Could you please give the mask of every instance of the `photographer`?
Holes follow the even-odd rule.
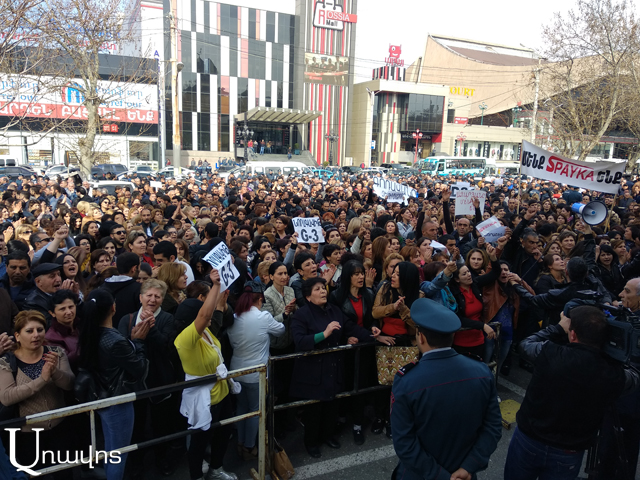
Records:
[[[634,479],[637,465],[640,446],[640,389],[618,399],[613,410],[607,411],[601,431],[601,437],[598,447],[599,472],[602,476],[597,478],[614,478],[622,480]],[[635,315],[640,315],[640,278],[635,278],[628,281],[620,295],[622,306],[629,309]],[[614,429],[615,423],[619,423],[621,439],[617,438]],[[633,366],[640,369],[640,361],[636,358],[631,361]],[[623,445],[624,452],[619,451],[619,444]],[[614,409],[615,409],[619,421],[615,421]],[[623,453],[626,464],[620,460]]]
[[[606,316],[599,308],[591,306],[579,306],[561,314],[561,323],[546,328],[522,341],[520,345],[522,355],[534,364],[534,372],[521,407],[516,416],[518,425],[510,443],[505,468],[505,478],[512,480],[533,480],[537,478],[572,479],[576,478],[582,463],[585,450],[594,444],[606,410],[621,395],[632,391],[640,386],[640,376],[635,369],[628,369],[604,355],[602,350],[607,324]]]

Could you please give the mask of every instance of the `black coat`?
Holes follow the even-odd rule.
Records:
[[[363,309],[363,327],[368,330],[375,326],[379,328],[378,321],[372,317],[372,309],[374,304],[375,298],[373,291],[367,288],[362,289]],[[339,292],[336,290],[330,294],[329,300],[332,304],[337,306],[349,320],[357,324],[357,315],[349,298],[347,298],[340,304],[337,293]]]
[[[561,326],[553,325],[523,340],[520,345],[521,353],[534,364],[534,372],[521,407],[517,415],[518,429],[533,439],[563,450],[584,450],[594,443],[606,409],[623,393],[638,387],[638,375],[624,369],[622,364],[612,360],[596,348],[580,343],[568,343],[568,338]]]
[[[466,328],[484,330],[484,322],[470,319],[465,316],[466,306],[466,301],[461,291],[457,282],[450,282],[449,285],[450,290],[456,301],[457,305],[457,314],[461,321],[461,327]],[[492,262],[492,268],[490,272],[483,275],[478,275],[473,281],[471,288],[473,295],[483,304],[482,289],[497,281],[500,275],[501,270],[499,261]]]
[[[331,348],[346,343],[349,337],[356,337],[361,342],[373,342],[370,332],[347,319],[339,308],[329,303],[322,307],[308,302],[304,307],[298,309],[292,318],[290,328],[292,332],[296,352],[301,352]],[[290,395],[298,398],[324,400],[330,400],[343,390],[344,367],[341,352],[316,355],[296,359],[290,389]],[[313,340],[317,333],[323,332],[332,321],[340,322],[341,329],[333,332],[330,336],[317,344]]]
[[[141,306],[140,299],[140,290],[141,284],[134,279],[129,277],[125,279],[120,276],[108,278],[101,287],[111,293],[115,300],[116,310],[115,314],[113,318],[114,324],[114,328],[118,328],[119,320],[130,313],[137,313]]]
[[[47,329],[50,327],[52,317],[49,312],[53,309],[52,300],[52,295],[47,294],[38,288],[36,287],[29,295],[26,299],[22,308],[24,310],[35,310],[43,314],[47,322]]]
[[[24,310],[24,304],[27,298],[36,288],[31,274],[29,274],[27,278],[18,291],[18,292],[13,300],[19,310]],[[11,297],[11,290],[9,278],[6,273],[0,280],[0,287],[4,288],[9,294]]]
[[[147,387],[152,388],[173,383],[180,379],[182,370],[174,343],[177,333],[173,315],[161,311],[156,318],[154,327],[152,327],[144,341],[146,356],[149,361],[149,374],[147,378]],[[118,328],[119,332],[127,338],[130,338],[131,331],[136,322],[137,312],[121,317]]]

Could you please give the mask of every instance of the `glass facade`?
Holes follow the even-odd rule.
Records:
[[[417,129],[423,132],[436,134],[441,133],[442,129],[444,105],[444,96],[412,94],[402,94],[398,96],[399,122],[398,130],[401,132],[413,132]]]
[[[293,98],[295,16],[287,14],[212,2],[204,2],[204,12],[197,13],[196,2],[184,2],[183,7],[183,18],[190,18],[191,22],[181,21],[180,60],[185,65],[180,76],[181,93],[181,108],[180,117],[182,145],[183,150],[233,151],[233,116],[247,111],[256,106],[293,108]],[[168,150],[172,149],[171,98],[171,84],[170,69],[167,62],[166,91],[166,134],[164,139]],[[170,58],[168,40],[165,44],[165,58]],[[190,13],[185,13],[184,9],[190,9]]]

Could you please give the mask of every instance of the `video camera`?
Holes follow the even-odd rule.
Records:
[[[602,351],[612,358],[626,365],[633,357],[636,361],[640,360],[640,317],[636,315],[629,309],[621,306],[618,307],[601,303],[602,295],[595,291],[578,291],[576,294],[577,298],[567,303],[565,307],[565,315],[573,308],[585,305],[594,306],[602,310],[606,315],[608,324],[606,340]]]

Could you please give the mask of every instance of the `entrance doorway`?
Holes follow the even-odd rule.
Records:
[[[254,143],[258,142],[258,146],[254,146],[254,150],[257,154],[261,153],[259,144],[263,139],[265,142],[265,155],[274,154],[286,155],[290,146],[294,149],[296,143],[299,143],[297,128],[290,129],[290,124],[266,122],[247,122],[247,129],[254,132],[251,138]],[[236,124],[236,144],[239,148],[243,148],[243,139],[240,132],[244,125],[243,121]],[[289,138],[292,130],[293,137]]]

